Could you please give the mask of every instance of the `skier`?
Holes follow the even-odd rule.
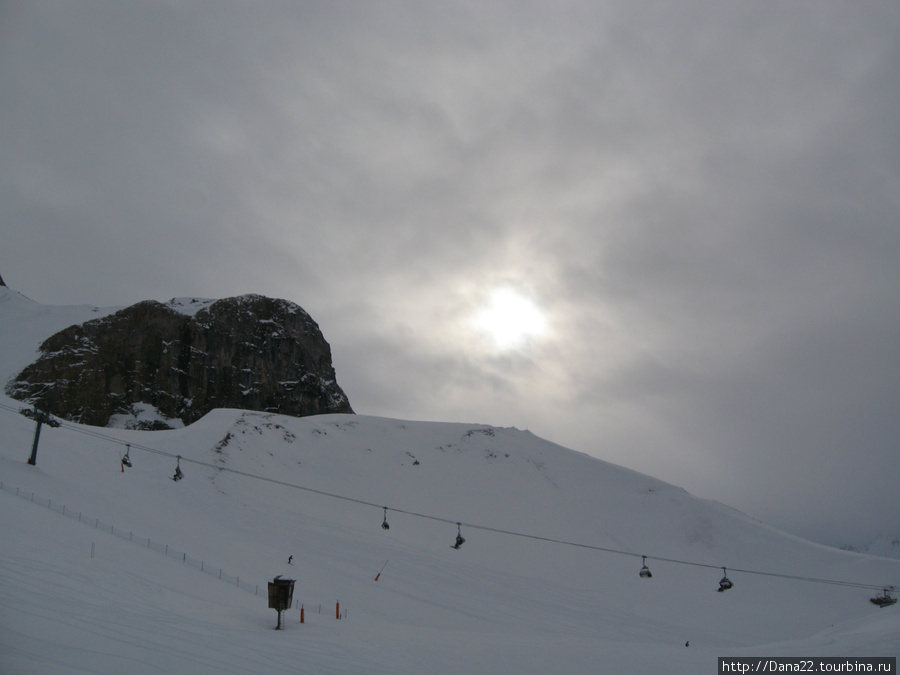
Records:
[[[288,559],[288,564],[292,564],[293,556],[294,555],[290,555]]]

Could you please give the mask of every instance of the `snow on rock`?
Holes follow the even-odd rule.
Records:
[[[107,426],[113,428],[136,430],[154,430],[178,428],[184,426],[180,419],[168,417],[152,405],[144,403],[135,403],[130,405],[130,414],[116,414],[111,416]]]
[[[169,306],[152,300],[137,303],[112,314],[66,327],[40,342],[40,355],[27,364],[6,386],[8,396],[35,404],[65,419],[105,427],[113,416],[134,416],[133,404],[150,405],[162,414],[156,424],[166,426],[165,419],[179,419],[178,425],[191,423],[215,407],[233,406],[298,415],[352,411],[348,399],[336,382],[330,347],[315,322],[295,303],[252,295],[214,301],[173,301]]]
[[[200,311],[208,308],[216,300],[210,299],[186,298],[173,298],[165,305],[185,315],[193,317]]]

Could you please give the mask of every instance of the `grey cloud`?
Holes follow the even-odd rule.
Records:
[[[289,298],[311,311],[332,344],[339,379],[358,413],[513,425],[654,475],[809,535],[840,537],[900,519],[900,505],[884,479],[869,476],[888,462],[896,434],[896,381],[900,127],[894,122],[900,91],[900,10],[891,5],[818,2],[715,4],[694,1],[621,3],[263,3],[5,3],[0,10],[0,262],[6,283],[45,303],[116,304],[186,295],[217,297],[253,291]],[[513,286],[533,297],[549,317],[549,335],[517,353],[496,354],[470,321],[495,286]],[[849,496],[872,491],[872,502]]]

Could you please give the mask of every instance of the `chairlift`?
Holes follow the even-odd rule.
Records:
[[[387,511],[387,507],[383,507],[384,509],[384,516],[382,526],[381,524],[382,529],[386,530],[390,529],[390,527],[387,521],[386,515]]]
[[[893,597],[890,593],[893,589],[893,587],[889,587],[884,589],[881,595],[877,595],[874,597],[870,598],[870,602],[880,607],[886,607],[897,603],[897,598]]]
[[[646,556],[642,556],[642,567],[639,572],[639,576],[642,578],[652,578],[652,574],[649,569],[646,565]]]
[[[461,535],[461,524],[457,522],[458,528],[458,533],[456,539],[455,544],[450,547],[457,550],[465,543],[465,539]]]
[[[124,467],[132,468],[132,463],[129,456],[130,450],[130,444],[126,444],[126,451],[125,455],[121,459],[122,470],[124,473]]]
[[[183,473],[180,468],[180,456],[177,456],[176,467],[173,479],[176,482],[180,480],[184,477]]]
[[[727,575],[727,571],[725,567],[722,567],[724,575],[722,579],[719,581],[719,585],[718,592],[723,592],[733,587],[733,583],[728,579]]]

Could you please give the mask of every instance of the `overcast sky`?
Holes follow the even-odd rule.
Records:
[[[261,294],[289,299],[309,310],[331,344],[338,379],[359,414],[515,426],[577,450],[660,478],[803,536],[840,543],[900,529],[900,7],[895,0],[702,0],[314,2],[0,0],[0,274],[9,286],[44,304],[128,305],[140,300]],[[520,340],[501,342],[485,328],[484,313],[500,289],[540,316]]]

